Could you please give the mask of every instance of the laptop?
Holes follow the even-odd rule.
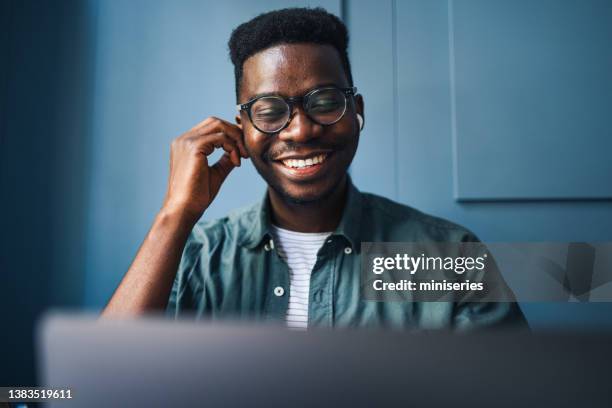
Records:
[[[367,407],[394,406],[429,407],[612,407],[612,333],[539,333],[492,331],[458,334],[447,332],[408,332],[348,329],[295,331],[274,325],[184,321],[173,321],[161,318],[129,320],[98,320],[94,317],[55,314],[46,317],[38,326],[39,377],[45,387],[70,389],[72,399],[49,402],[52,407]]]

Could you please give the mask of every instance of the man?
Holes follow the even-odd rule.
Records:
[[[525,322],[516,303],[436,302],[370,302],[360,297],[360,243],[385,241],[406,242],[469,242],[477,239],[462,227],[377,196],[357,191],[346,172],[355,154],[364,120],[364,100],[354,87],[347,51],[348,35],[342,21],[322,9],[284,9],[263,14],[235,29],[228,44],[235,72],[238,107],[235,124],[216,118],[208,118],[172,142],[168,190],[162,207],[129,270],[104,311],[104,315],[136,315],[165,308],[175,316],[190,312],[200,317],[285,321],[289,327],[334,326],[378,326],[412,328],[471,328]],[[216,221],[199,221],[231,171],[248,157],[269,186],[262,202]],[[218,147],[226,152],[214,165],[206,158]]]

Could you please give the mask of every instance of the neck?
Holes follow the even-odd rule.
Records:
[[[305,203],[298,203],[292,202],[276,192],[273,188],[268,188],[268,195],[270,199],[272,221],[278,226],[285,229],[298,232],[327,232],[335,230],[340,222],[346,199],[347,189],[347,178],[345,175],[339,185],[340,187],[333,190],[333,192],[323,199]]]

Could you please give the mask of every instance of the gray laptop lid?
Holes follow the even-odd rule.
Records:
[[[71,388],[73,397],[70,402],[62,401],[50,406],[108,407],[113,406],[157,407],[192,406],[220,407],[297,406],[426,406],[509,407],[520,406],[583,407],[612,406],[610,386],[612,355],[612,335],[599,333],[583,334],[492,332],[456,335],[444,332],[416,333],[343,330],[296,332],[280,327],[261,325],[241,325],[147,319],[123,321],[97,321],[92,318],[56,315],[48,317],[41,323],[39,333],[39,356],[41,380],[48,386]]]

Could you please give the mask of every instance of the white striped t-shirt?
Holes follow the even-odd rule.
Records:
[[[290,274],[289,303],[286,318],[287,325],[291,328],[302,329],[306,329],[308,322],[308,311],[310,280],[311,272],[316,262],[317,257],[317,253],[331,232],[315,233],[306,233],[296,232],[280,228],[276,226],[272,226],[272,232],[274,236],[275,246],[280,257],[287,263]]]

